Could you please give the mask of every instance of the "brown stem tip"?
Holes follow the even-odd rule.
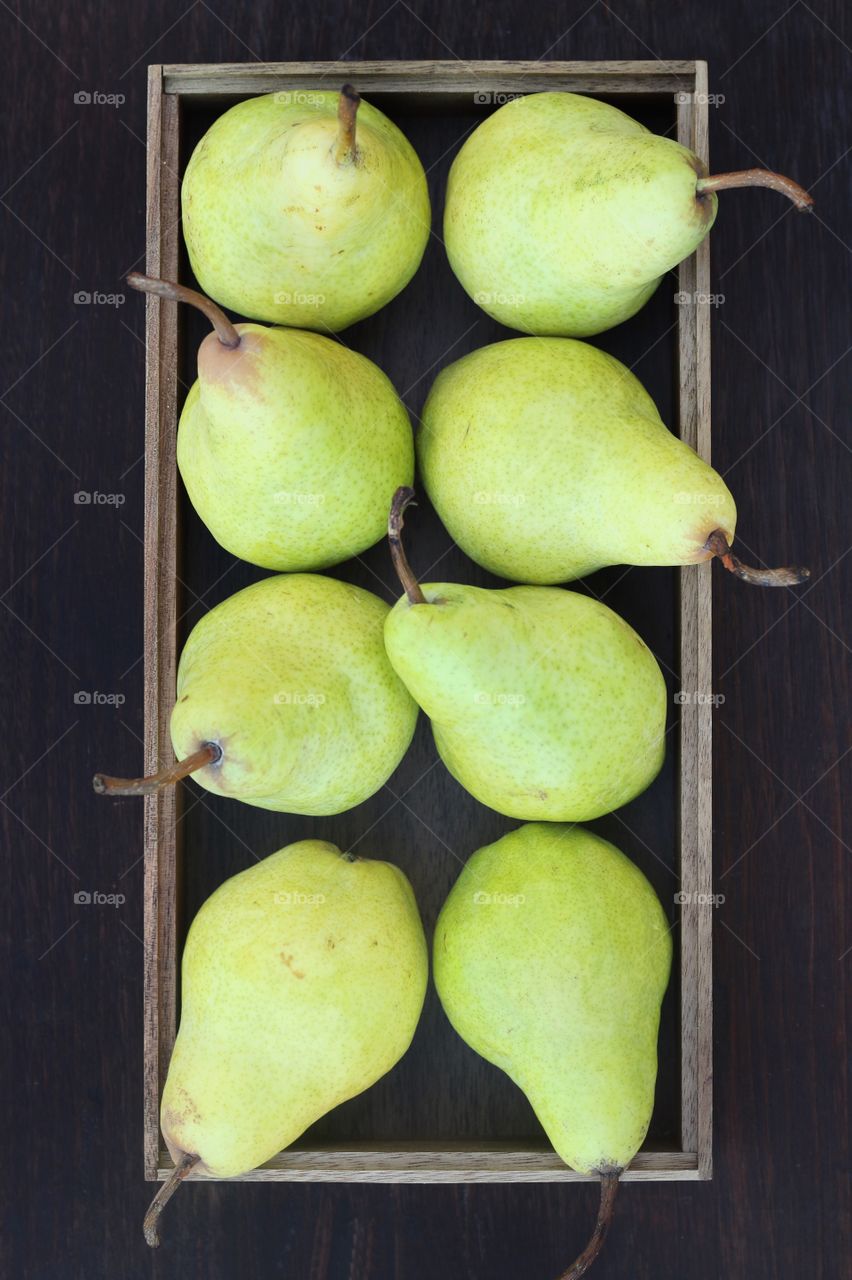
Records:
[[[763,187],[772,189],[784,195],[794,203],[799,211],[804,211],[813,206],[814,200],[807,191],[792,179],[768,170],[755,168],[699,178],[696,188],[698,194],[703,195],[710,192],[742,187]]]
[[[183,1181],[199,1161],[199,1155],[184,1154],[180,1159],[172,1172],[154,1197],[146,1213],[143,1223],[143,1229],[146,1242],[151,1248],[157,1248],[160,1243],[158,1228],[159,1219],[163,1209]]]
[[[97,794],[117,796],[130,795],[151,795],[167,786],[172,785],[208,764],[218,763],[222,758],[222,749],[217,743],[209,742],[187,758],[148,777],[133,779],[118,778],[98,773],[93,777],[93,788]]]
[[[425,604],[427,601],[409,564],[402,544],[401,537],[404,521],[404,514],[408,506],[417,501],[415,491],[409,487],[401,487],[396,490],[393,498],[388,521],[388,535],[392,560],[398,577],[408,599],[411,604]]]
[[[718,557],[726,569],[740,579],[753,585],[772,587],[789,587],[799,585],[810,577],[810,570],[802,567],[787,567],[772,569],[759,569],[745,565],[732,551],[722,530],[716,530],[708,538],[705,546],[714,556]]]
[[[592,1235],[583,1251],[567,1270],[557,1280],[576,1280],[585,1275],[601,1251],[607,1232],[612,1220],[621,1170],[600,1173],[601,1191],[598,1215]]]
[[[210,322],[223,346],[233,349],[239,346],[240,336],[234,325],[222,310],[215,303],[200,292],[174,282],[134,272],[129,274],[126,278],[128,285],[137,290],[169,301],[182,302],[193,306],[200,310]]]
[[[345,84],[341,90],[338,103],[338,132],[335,150],[335,160],[338,165],[350,164],[355,160],[357,152],[356,143],[356,118],[361,99],[351,84]]]

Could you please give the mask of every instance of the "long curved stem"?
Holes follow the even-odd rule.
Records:
[[[133,779],[120,778],[102,774],[96,774],[93,779],[93,788],[97,794],[118,796],[125,795],[150,795],[167,786],[172,785],[206,765],[216,763],[223,757],[222,748],[216,743],[210,742],[204,744],[200,749],[185,759],[150,776]]]
[[[153,1248],[159,1247],[160,1241],[158,1229],[159,1219],[163,1209],[180,1185],[200,1159],[198,1155],[184,1154],[178,1162],[170,1175],[154,1197],[146,1213],[143,1223],[143,1230],[147,1244]]]
[[[411,604],[423,604],[428,603],[408,562],[401,540],[401,535],[404,524],[404,513],[408,506],[416,501],[415,491],[409,487],[401,487],[396,490],[393,498],[388,521],[388,535],[392,560],[398,577],[408,599]]]
[[[341,89],[338,105],[338,132],[335,150],[335,161],[340,166],[352,163],[356,156],[356,118],[361,99],[352,85],[347,83]]]
[[[720,530],[716,530],[707,538],[706,547],[714,556],[718,557],[726,569],[740,579],[753,585],[772,587],[787,587],[799,585],[810,577],[810,570],[802,567],[787,567],[772,569],[760,569],[745,565],[731,550],[724,533]]]
[[[141,292],[154,295],[169,301],[188,303],[200,310],[210,322],[223,346],[234,350],[240,343],[240,335],[233,324],[222,310],[215,303],[200,292],[174,282],[145,275],[141,273],[134,272],[125,277],[129,286]]]
[[[742,187],[763,187],[772,189],[784,195],[794,203],[799,211],[805,211],[814,204],[814,200],[806,190],[793,180],[769,170],[755,168],[699,178],[696,187],[699,196],[709,192]]]
[[[600,1174],[601,1191],[598,1215],[593,1232],[584,1250],[565,1272],[557,1280],[577,1280],[587,1272],[601,1251],[607,1232],[612,1220],[619,1183],[620,1171],[616,1172],[605,1172]]]

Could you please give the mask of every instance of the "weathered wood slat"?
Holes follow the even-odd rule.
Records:
[[[712,674],[711,567],[710,563],[680,570],[681,628],[681,689],[688,699],[680,707],[680,861],[681,891],[685,896],[680,915],[682,1143],[685,1149],[698,1152],[701,1177],[711,1177],[712,1049],[712,904],[712,705],[710,701]],[[678,346],[680,435],[709,462],[710,458],[709,239],[705,239],[696,253],[679,267]],[[708,162],[707,64],[698,63],[694,93],[678,103],[678,140]]]
[[[290,86],[337,86],[343,78],[355,80],[361,92],[430,93],[527,92],[546,87],[567,87],[560,82],[570,79],[573,91],[595,93],[641,93],[689,90],[693,87],[696,65],[694,61],[557,62],[521,61],[449,61],[272,63],[167,65],[163,67],[164,93],[206,96],[263,93]]]
[[[369,1145],[303,1150],[293,1149],[283,1152],[272,1161],[234,1181],[341,1181],[430,1183],[453,1182],[571,1182],[596,1181],[594,1177],[580,1174],[567,1167],[552,1151],[484,1142],[474,1147],[449,1144],[425,1144]],[[622,1178],[626,1181],[698,1179],[698,1158],[695,1152],[663,1151],[642,1151]],[[159,1175],[162,1179],[170,1173],[171,1165],[167,1152],[162,1152]]]
[[[152,773],[173,757],[169,733],[169,718],[174,695],[177,660],[177,474],[175,456],[177,413],[177,309],[148,297],[146,307],[146,429],[144,563],[144,631],[145,769]],[[147,1178],[155,1175],[159,1142],[159,1096],[175,1035],[178,951],[176,907],[178,854],[176,831],[181,800],[179,788],[169,788],[145,799],[144,836],[145,871],[144,876],[145,1161]],[[160,67],[149,68],[148,113],[148,190],[146,270],[151,274],[177,277],[179,244],[178,193],[179,104],[176,98],[163,95]]]

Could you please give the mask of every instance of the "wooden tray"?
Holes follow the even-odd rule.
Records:
[[[480,313],[451,275],[439,238],[446,172],[464,134],[508,95],[557,88],[610,98],[659,131],[670,130],[707,161],[707,73],[703,62],[528,63],[446,62],[150,66],[149,72],[147,272],[191,281],[180,237],[179,182],[192,147],[215,116],[241,98],[284,88],[339,88],[344,78],[398,121],[417,148],[429,175],[437,232],[415,281],[388,308],[345,333],[345,341],[381,364],[415,413],[439,368],[470,350],[511,334]],[[679,706],[673,694],[711,691],[710,565],[679,570],[607,570],[579,587],[601,596],[639,630],[663,662],[671,697],[668,765],[648,792],[619,813],[591,825],[632,856],[654,883],[673,924],[676,964],[663,1012],[657,1104],[648,1140],[624,1180],[705,1179],[711,1176],[711,908],[701,904],[711,892],[711,706],[693,697]],[[181,941],[197,907],[223,879],[294,839],[318,836],[399,862],[413,882],[428,931],[466,855],[518,824],[480,807],[445,773],[422,719],[411,751],[386,789],[358,809],[334,818],[310,819],[265,813],[189,786],[145,799],[145,1170],[147,1179],[163,1178],[171,1167],[159,1134],[159,1100],[177,1027]],[[383,1081],[326,1117],[299,1142],[245,1180],[430,1182],[565,1181],[580,1178],[553,1154],[520,1090],[455,1037],[431,992],[410,1054]],[[168,728],[180,645],[202,611],[264,573],[230,558],[200,524],[181,490],[175,463],[176,424],[204,328],[193,312],[147,299],[145,547],[145,769],[151,772],[173,758]],[[668,423],[707,460],[710,452],[709,256],[706,240],[634,319],[594,341],[637,369]],[[426,503],[409,521],[408,542],[415,571],[434,580],[498,584],[453,547]],[[386,548],[381,545],[333,573],[396,599]]]

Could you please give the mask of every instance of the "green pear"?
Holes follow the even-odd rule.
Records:
[[[328,567],[359,554],[383,536],[389,504],[396,488],[413,478],[414,446],[407,412],[385,374],[372,361],[325,336],[299,329],[271,328],[252,323],[232,324],[218,307],[192,289],[135,273],[127,278],[132,287],[169,299],[187,302],[201,309],[215,326],[198,349],[198,378],[189,391],[180,419],[177,443],[177,463],[192,505],[217,541],[231,553],[261,567],[290,572]]]
[[[565,92],[542,92],[511,100],[483,121],[467,139],[449,171],[443,234],[451,266],[466,291],[487,313],[505,325],[532,334],[586,336],[604,331],[634,315],[654,292],[664,274],[691,254],[709,231],[717,213],[717,189],[748,185],[773,186],[803,209],[813,204],[809,195],[789,179],[760,169],[709,177],[700,158],[674,140],[654,134],[616,108],[598,100]]]
[[[171,717],[171,739],[179,764],[149,778],[132,780],[95,776],[95,789],[102,794],[149,794],[191,773],[204,789],[266,809],[311,815],[333,815],[362,803],[383,785],[408,750],[418,710],[388,661],[383,643],[383,627],[389,606],[366,590],[319,575],[274,576],[243,589],[206,613],[189,634],[178,665],[176,700]]]
[[[156,1246],[158,1213],[179,1181],[189,1172],[217,1178],[237,1177],[261,1165],[295,1141],[315,1121],[389,1072],[408,1049],[421,1014],[428,974],[428,953],[417,906],[409,881],[396,865],[341,853],[334,845],[316,839],[289,845],[225,882],[203,905],[190,928],[183,955],[181,1021],[161,1102],[161,1128],[176,1169],[146,1217],[146,1238]]]
[[[601,1176],[603,1211],[585,1266],[590,1265],[611,1214],[618,1177],[640,1148],[648,1129],[654,1103],[660,1006],[669,980],[672,948],[668,922],[652,887],[637,867],[614,846],[585,829],[537,823],[526,825],[472,855],[446,901],[436,925],[433,961],[436,988],[451,1024],[472,1049],[507,1073],[526,1095],[559,1157],[578,1172]],[[581,1276],[585,1267],[565,1274]]]
[[[672,566],[703,562],[717,555],[736,576],[763,585],[793,585],[809,575],[801,569],[752,570],[731,553],[737,514],[733,497],[719,474],[667,429],[639,380],[619,361],[588,344],[569,338],[511,338],[475,351],[442,370],[433,385],[424,408],[416,447],[425,489],[453,539],[477,563],[502,577],[534,584],[550,584],[576,579],[609,565]]]
[[[203,290],[224,306],[248,317],[304,328],[338,331],[376,312],[401,291],[417,270],[430,234],[431,211],[425,175],[419,159],[404,135],[380,110],[361,100],[349,85],[341,93],[297,90],[272,93],[237,103],[216,120],[192,153],[182,184],[183,229],[193,271]]]
[[[391,543],[405,592],[385,622],[385,644],[392,666],[431,720],[436,746],[449,771],[478,801],[514,818],[576,821],[594,818],[627,803],[653,782],[665,755],[666,688],[655,657],[632,628],[606,606],[588,597],[559,588],[520,586],[498,591],[447,583],[418,586],[398,541],[403,511],[411,490],[398,494],[391,517]]]

